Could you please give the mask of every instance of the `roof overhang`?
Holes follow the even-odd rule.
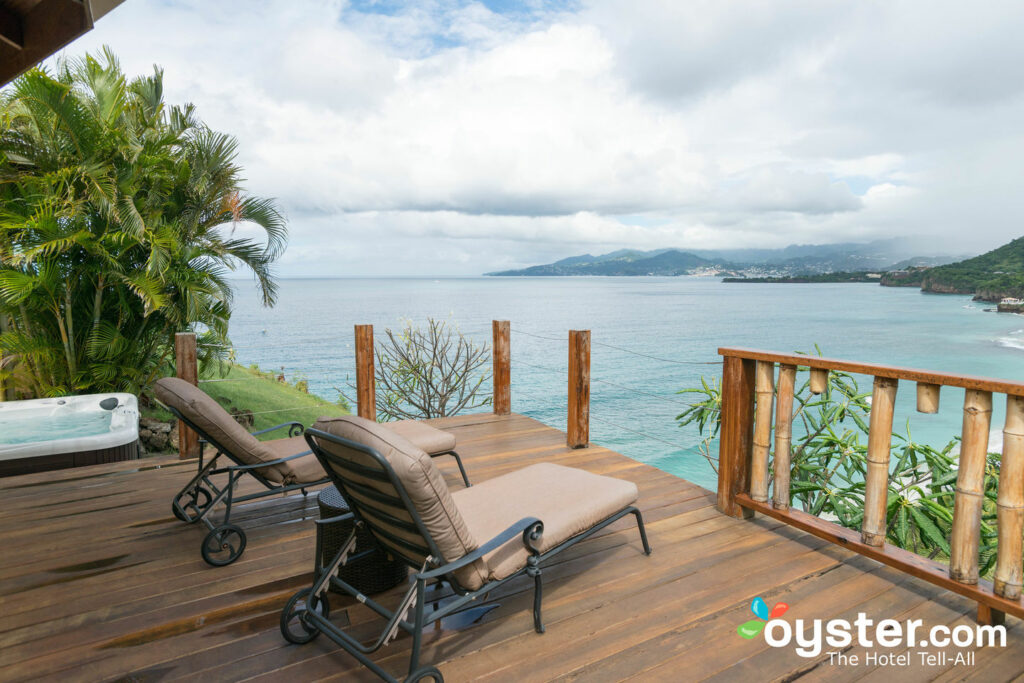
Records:
[[[28,69],[37,64],[91,29],[96,21],[120,4],[124,0],[0,0],[0,85],[6,84]]]

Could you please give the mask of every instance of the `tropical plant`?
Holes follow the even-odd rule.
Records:
[[[859,529],[863,518],[868,435],[870,416],[870,392],[862,392],[853,374],[831,371],[826,391],[819,395],[812,394],[806,368],[800,367],[795,391],[791,463],[790,505],[850,528]],[[913,440],[908,424],[904,433],[893,433],[893,461],[888,482],[887,519],[887,542],[930,558],[948,557],[957,473],[957,437],[939,449]],[[699,451],[712,462],[711,448],[721,426],[721,385],[703,380],[701,387],[683,389],[680,393],[698,397],[695,403],[676,418],[680,426],[694,425],[704,437]],[[1000,459],[995,453],[988,460],[982,520],[980,561],[982,573],[992,570],[996,557],[996,501]]]
[[[479,396],[480,389],[490,377],[489,362],[490,350],[487,344],[479,346],[444,321],[430,318],[425,327],[415,327],[409,321],[397,334],[389,328],[385,332],[387,339],[375,347],[375,376],[377,388],[377,410],[385,420],[443,417],[490,404],[492,398]]]
[[[233,290],[227,275],[243,266],[253,272],[264,303],[272,306],[277,291],[270,268],[286,247],[286,223],[273,201],[244,194],[235,138],[209,129],[197,117],[193,105],[171,106],[163,100],[163,71],[156,67],[152,75],[129,79],[106,47],[101,54],[60,61],[52,73],[39,67],[20,77],[0,98],[0,354],[17,362],[9,372],[23,394],[45,395],[114,390],[140,391],[166,369],[175,332],[194,331],[200,335],[200,360],[203,365],[222,357],[229,346],[228,330]],[[235,235],[239,223],[261,229],[261,241]]]

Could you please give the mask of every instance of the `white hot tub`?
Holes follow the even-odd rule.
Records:
[[[4,476],[138,458],[138,407],[136,395],[126,393],[112,393],[5,402],[0,402],[0,476]]]

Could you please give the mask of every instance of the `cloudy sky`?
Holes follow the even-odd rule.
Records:
[[[577,2],[330,0],[128,0],[68,49],[72,54],[110,44],[131,74],[163,65],[168,100],[192,101],[207,124],[238,136],[250,192],[277,197],[291,221],[292,243],[278,270],[282,276],[465,275],[621,248],[764,246],[868,240],[899,235],[924,235],[932,252],[978,253],[1024,233],[1024,74],[1024,3],[879,0],[875,2],[672,0],[584,0]]]

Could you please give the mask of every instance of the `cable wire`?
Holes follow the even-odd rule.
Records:
[[[700,404],[690,403],[682,400],[654,394],[605,380],[591,377],[591,381],[619,388],[619,389],[646,396],[668,403],[690,407],[693,407]]]
[[[723,361],[687,361],[665,358],[637,351],[598,341],[591,339],[591,345],[606,347],[622,352],[662,362],[683,365],[721,365]],[[545,340],[560,342],[566,342],[566,340],[548,336],[532,333],[517,327],[512,329],[512,331],[532,337]]]
[[[591,414],[590,419],[603,423],[621,430],[635,434],[642,437],[654,440],[673,447],[680,450],[687,450],[693,447],[686,446],[640,431],[626,427],[602,418],[597,417]]]

